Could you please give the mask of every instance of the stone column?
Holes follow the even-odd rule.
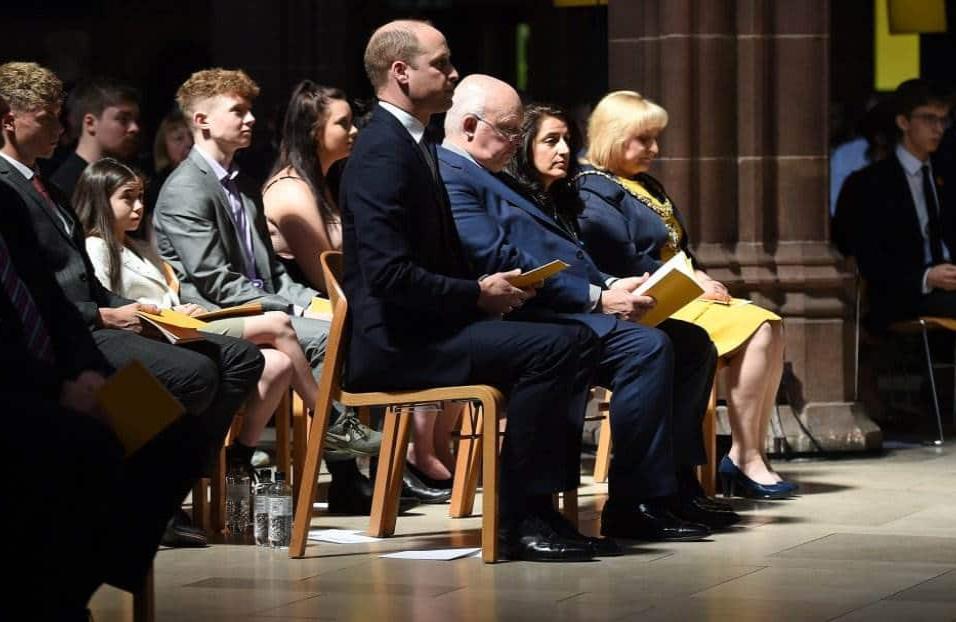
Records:
[[[785,317],[788,361],[799,389],[792,405],[817,440],[827,449],[864,449],[880,444],[880,432],[852,402],[854,367],[853,334],[854,281],[828,243],[828,164],[827,127],[829,64],[829,0],[707,0],[609,0],[609,82],[611,89],[634,89],[666,107],[671,120],[660,142],[662,155],[655,170],[686,217],[694,250],[711,275],[727,284],[737,296],[748,297]],[[787,412],[782,418],[790,444],[804,451],[814,447]]]

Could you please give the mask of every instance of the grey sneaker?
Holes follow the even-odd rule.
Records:
[[[362,424],[352,410],[347,410],[327,431],[325,440],[326,452],[331,452],[334,456],[339,457],[343,454],[349,454],[353,456],[373,456],[378,454],[381,441],[381,433]]]

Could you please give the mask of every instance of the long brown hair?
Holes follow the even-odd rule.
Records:
[[[124,244],[115,235],[115,218],[110,201],[111,196],[121,187],[132,182],[144,183],[144,176],[125,164],[113,158],[107,157],[88,165],[77,182],[72,199],[72,204],[82,225],[86,236],[94,235],[104,240],[108,253],[108,273],[111,291],[121,290],[121,262],[120,257]]]
[[[339,89],[320,85],[310,80],[303,80],[294,88],[282,125],[281,140],[278,158],[269,177],[274,177],[286,168],[292,168],[311,190],[327,230],[338,218],[338,208],[327,199],[328,181],[323,174],[316,147],[316,133],[327,121],[329,114],[329,105],[336,100],[347,101],[345,93]]]

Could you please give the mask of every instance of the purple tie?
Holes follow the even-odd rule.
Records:
[[[31,294],[15,270],[12,261],[6,242],[0,236],[0,283],[9,297],[11,303],[20,317],[28,348],[42,361],[52,364],[55,359],[51,340],[42,317]]]

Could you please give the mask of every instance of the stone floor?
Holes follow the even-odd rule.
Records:
[[[734,501],[746,518],[742,526],[701,543],[635,544],[628,556],[581,564],[482,563],[474,557],[447,562],[380,559],[381,553],[408,549],[477,546],[479,519],[450,520],[444,506],[424,507],[398,519],[397,537],[372,544],[311,544],[304,560],[289,560],[285,552],[238,545],[215,545],[205,550],[161,550],[155,568],[158,620],[318,620],[395,621],[592,620],[771,621],[860,620],[956,621],[956,449],[951,444],[943,449],[916,447],[894,450],[883,456],[823,462],[777,463],[778,471],[801,483],[802,497],[776,502]],[[96,621],[132,620],[130,595],[104,587],[91,602]],[[593,534],[606,491],[605,485],[587,485],[581,492],[583,530]],[[316,517],[314,527],[364,528],[363,520],[337,517]]]

